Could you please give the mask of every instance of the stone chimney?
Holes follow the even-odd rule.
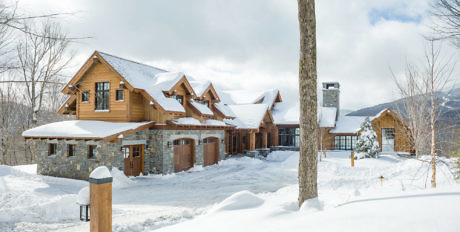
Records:
[[[337,109],[336,114],[336,122],[340,113],[340,84],[337,82],[324,82],[322,83],[323,101],[322,106],[325,107],[334,107]]]

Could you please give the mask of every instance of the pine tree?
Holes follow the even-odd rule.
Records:
[[[359,136],[354,150],[358,153],[356,157],[361,158],[376,158],[379,152],[379,145],[377,139],[377,137],[375,131],[374,131],[371,123],[369,117],[367,117],[363,123],[362,123]]]

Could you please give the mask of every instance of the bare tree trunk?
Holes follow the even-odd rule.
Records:
[[[436,188],[436,164],[435,133],[435,110],[434,91],[435,85],[434,87],[435,77],[435,67],[436,61],[434,49],[434,41],[431,41],[431,49],[430,54],[432,62],[431,61],[430,70],[430,76],[429,74],[430,82],[430,97],[431,107],[430,115],[431,137],[431,163],[432,171],[431,186],[432,188]]]
[[[299,73],[300,109],[300,149],[298,177],[299,177],[299,193],[298,202],[300,207],[304,201],[318,196],[317,185],[317,135],[317,90],[316,53],[316,31],[315,8],[315,4],[314,0],[298,0],[298,17],[300,28],[300,50]]]

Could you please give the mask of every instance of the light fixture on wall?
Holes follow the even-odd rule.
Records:
[[[124,81],[120,81],[119,86],[122,90],[123,89],[125,84]]]
[[[169,140],[167,143],[167,147],[170,148],[171,148],[171,142]]]
[[[202,141],[200,138],[198,141],[198,145],[201,145]]]

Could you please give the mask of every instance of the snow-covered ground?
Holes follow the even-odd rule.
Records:
[[[113,231],[149,231],[158,229],[162,231],[298,231],[369,231],[458,231],[460,224],[458,213],[460,205],[460,185],[455,182],[449,169],[445,164],[452,161],[444,159],[438,168],[438,189],[430,189],[429,163],[388,154],[376,159],[356,160],[356,167],[350,168],[349,152],[330,152],[319,163],[319,199],[311,200],[298,211],[297,204],[297,176],[298,152],[273,152],[265,161],[246,157],[232,158],[210,167],[196,167],[187,172],[169,175],[153,175],[127,179],[120,171],[113,171]],[[35,175],[35,165],[12,167],[0,166],[0,231],[89,231],[89,224],[78,220],[77,192],[89,184],[85,181]],[[382,184],[379,176],[384,176]]]

